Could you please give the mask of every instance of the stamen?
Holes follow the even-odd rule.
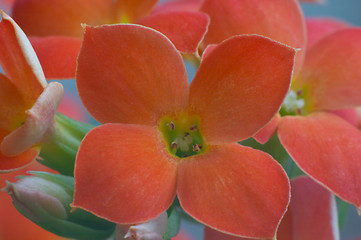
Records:
[[[197,125],[192,125],[190,128],[191,131],[196,131],[197,129]]]
[[[168,127],[172,130],[176,129],[175,128],[175,126],[173,122],[169,122],[171,123],[168,123]]]
[[[303,94],[303,90],[301,89],[297,91],[297,97],[299,97]]]
[[[201,150],[202,146],[197,144],[194,144],[193,147],[193,151],[195,152],[199,152]]]
[[[175,142],[172,142],[171,145],[171,149],[176,149],[178,146],[179,145]]]

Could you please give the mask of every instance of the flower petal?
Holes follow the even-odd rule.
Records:
[[[204,0],[200,10],[209,15],[211,22],[203,43],[205,48],[209,44],[219,43],[229,37],[241,34],[256,34],[263,35],[290,46],[303,49],[306,42],[304,20],[300,6],[295,0],[259,0],[255,2],[254,0],[223,0],[221,5],[218,0]],[[298,71],[302,65],[304,51],[297,52],[297,58],[295,70]]]
[[[0,129],[6,130],[10,132],[20,126],[25,119],[25,110],[31,107],[31,104],[26,103],[22,97],[18,90],[10,80],[5,76],[0,73],[0,101],[4,104],[1,104],[0,111]]]
[[[176,162],[167,152],[162,139],[157,130],[152,127],[137,125],[109,124],[97,127],[89,132],[81,143],[76,160],[75,173],[75,189],[73,205],[84,209],[113,222],[124,224],[143,222],[156,217],[170,206],[175,197],[176,183]]]
[[[189,11],[198,12],[202,2],[202,0],[173,0],[175,1],[170,1],[164,2],[157,6],[151,13],[152,14],[160,13],[160,12],[179,11]]]
[[[355,108],[351,108],[347,109],[341,109],[332,111],[330,112],[342,118],[357,128],[360,128],[361,126],[361,115],[359,111]]]
[[[204,228],[204,240],[248,240],[251,238],[246,238],[229,235],[222,232],[220,232],[206,226]],[[256,240],[253,238],[252,238],[252,239]]]
[[[116,13],[118,14],[117,18],[118,22],[131,23],[147,15],[153,8],[156,4],[157,4],[158,0],[117,0],[116,3],[118,12]]]
[[[336,202],[333,194],[306,176],[291,180],[291,201],[285,217],[282,221],[279,228],[277,239],[280,240],[290,240],[288,239],[297,240],[313,239],[322,240],[333,240],[340,239],[339,232],[337,212]],[[285,237],[283,231],[291,232],[291,238]],[[286,218],[287,214],[290,217]]]
[[[26,36],[15,22],[3,12],[1,12],[2,20],[0,23],[0,64],[8,79],[16,86],[27,103],[34,103],[43,90],[47,83],[46,82],[42,69],[35,53],[29,41]]]
[[[30,40],[32,45],[38,57],[44,72],[46,79],[54,79],[75,78],[76,62],[77,57],[80,49],[81,43],[81,38],[65,37],[57,36],[59,37],[43,37],[45,38],[31,37]]]
[[[236,235],[247,237],[260,238],[270,238],[274,237],[276,230],[281,219],[286,210],[289,200],[289,184],[287,176],[281,166],[269,155],[261,151],[235,144],[212,146],[206,154],[190,157],[180,163],[178,173],[178,198],[183,209],[193,217],[199,221],[213,228]]]
[[[60,103],[64,93],[63,87],[60,83],[52,82],[45,89],[36,102],[33,107],[25,112],[26,118],[20,127],[19,127],[3,138],[0,147],[1,151],[4,155],[11,156],[17,156],[33,146],[42,143],[46,142],[54,130],[54,116]]]
[[[310,110],[332,110],[355,107],[361,105],[361,57],[360,59],[361,51],[361,28],[347,28],[329,35],[316,43],[308,50],[304,65],[301,72],[295,79],[292,87],[295,91],[302,90],[305,92],[305,100],[308,105]]]
[[[200,116],[201,122],[201,130],[209,144],[236,142],[250,137],[271,120],[278,110],[288,90],[293,68],[295,50],[265,37],[254,35],[243,35],[230,38],[211,50],[203,60],[190,86],[189,112]]]
[[[278,113],[272,120],[259,131],[252,137],[258,142],[262,144],[264,144],[276,133],[278,126],[280,118],[280,116]]]
[[[290,155],[301,169],[311,177],[324,185],[341,198],[359,207],[361,206],[361,176],[358,171],[361,167],[361,132],[350,124],[335,115],[326,113],[316,113],[306,117],[302,116],[287,116],[281,118],[278,131],[280,141]]]
[[[315,43],[319,40],[320,40],[324,37],[334,32],[343,28],[349,27],[349,24],[340,20],[332,18],[308,18],[307,20],[306,18],[307,38],[307,48],[309,48]]]
[[[14,19],[28,35],[39,36],[62,35],[81,37],[82,33],[81,23],[85,23],[91,25],[98,25],[108,23],[112,23],[115,21],[114,0],[74,0],[70,1],[58,0],[47,1],[41,0],[17,0],[14,5],[12,15]]]
[[[16,156],[12,157],[5,156],[1,151],[0,154],[0,173],[4,173],[14,171],[19,169],[28,165],[38,156],[40,148],[38,147],[33,147]],[[0,139],[3,139],[8,133],[9,132],[2,130],[4,129],[0,129]]]
[[[180,111],[186,107],[188,94],[188,86],[186,72],[181,56],[169,40],[157,31],[139,25],[109,25],[95,28],[87,27],[78,60],[77,75],[77,85],[80,96],[85,106],[95,119],[103,123],[108,122],[133,123],[153,125],[157,124],[158,118],[166,113],[172,113]]]
[[[151,15],[138,21],[139,24],[153,28],[161,32],[167,36],[171,40],[178,50],[184,53],[196,53],[198,47],[206,32],[209,23],[209,19],[207,15],[203,13],[196,12],[176,11],[167,12],[156,14]]]

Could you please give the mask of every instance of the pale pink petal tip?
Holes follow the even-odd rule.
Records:
[[[32,108],[26,111],[26,121],[18,128],[5,137],[1,143],[1,152],[8,156],[16,156],[35,145],[44,142],[50,135],[53,130],[54,122],[54,116],[63,96],[64,92],[63,86],[59,83],[52,81],[45,89],[42,94],[41,94]]]

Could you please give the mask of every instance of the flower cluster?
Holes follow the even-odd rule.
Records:
[[[333,19],[305,19],[298,0],[177,0],[161,3],[156,0],[51,0],[0,0],[0,4],[12,17],[1,11],[0,33],[0,99],[0,172],[5,183],[2,189],[12,197],[14,206],[24,216],[47,231],[36,232],[34,239],[58,239],[62,238],[103,240],[108,239],[171,239],[178,234],[181,218],[204,225],[204,239],[298,239],[321,240],[339,239],[339,222],[343,222],[346,209],[351,204],[361,211],[361,148],[360,115],[357,109],[361,104],[361,28]],[[75,119],[83,110],[72,104],[58,108],[64,95],[63,85],[55,80],[75,78],[78,93],[85,108],[96,121],[95,126]],[[0,215],[0,239],[20,238],[4,224],[10,216]],[[189,77],[185,63],[197,70],[193,79]],[[15,183],[7,182],[14,175],[24,174]],[[32,165],[35,160],[45,166]]]

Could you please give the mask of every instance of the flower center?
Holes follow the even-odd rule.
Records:
[[[186,114],[180,114],[179,116],[173,117],[166,116],[161,119],[159,123],[159,128],[167,145],[167,149],[170,154],[179,158],[184,158],[195,155],[204,153],[206,151],[207,147],[203,138],[200,131],[200,122],[199,117],[195,116],[190,116]]]
[[[302,112],[305,105],[305,102],[303,98],[302,99],[302,94],[303,94],[302,90],[296,92],[293,90],[289,90],[284,100],[281,110],[281,115],[292,115],[296,114],[300,115],[304,113]]]

